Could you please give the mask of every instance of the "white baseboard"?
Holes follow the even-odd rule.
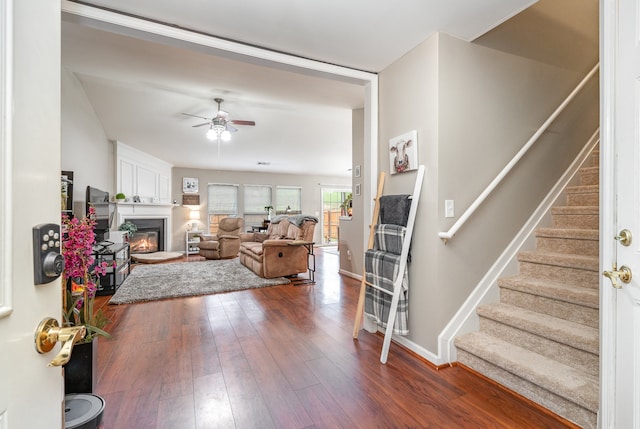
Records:
[[[358,275],[348,271],[341,269],[339,271],[339,274],[356,279],[356,280],[361,281],[362,279],[362,275]]]

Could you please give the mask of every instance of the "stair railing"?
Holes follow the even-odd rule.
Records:
[[[477,209],[496,188],[512,169],[536,142],[539,138],[547,129],[566,107],[597,72],[599,68],[599,62],[591,70],[535,133],[512,159],[460,217],[447,232],[440,232],[438,235],[446,245],[447,240],[451,239],[473,214]]]

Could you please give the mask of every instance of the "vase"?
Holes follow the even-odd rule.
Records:
[[[64,366],[65,394],[78,393],[93,393],[96,384],[97,364],[97,338],[89,343],[78,343],[74,345],[69,362]]]

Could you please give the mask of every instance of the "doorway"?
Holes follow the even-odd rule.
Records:
[[[323,210],[322,215],[322,245],[328,245],[337,246],[339,241],[339,224],[341,216],[350,216],[350,203],[351,187],[324,187],[321,189],[322,197],[322,206]]]

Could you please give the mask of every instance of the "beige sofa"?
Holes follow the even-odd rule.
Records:
[[[308,271],[308,250],[303,246],[290,243],[297,241],[313,242],[317,218],[305,215],[295,215],[293,216],[276,216],[271,222],[266,233],[253,232],[241,234],[240,257],[240,262],[259,276],[265,278],[271,278],[295,275]]]

